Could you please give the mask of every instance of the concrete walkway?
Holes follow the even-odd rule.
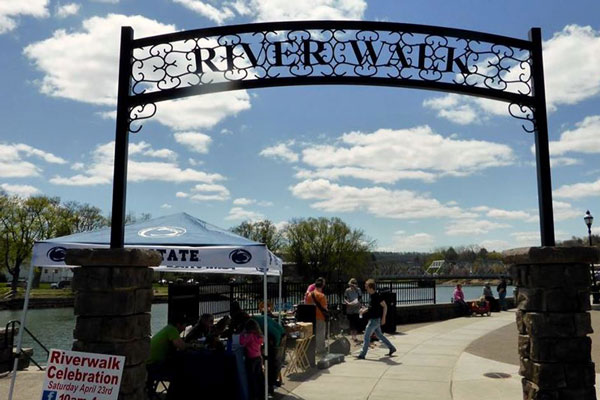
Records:
[[[328,400],[357,400],[361,399],[378,400],[400,399],[423,400],[439,400],[452,399],[467,400],[483,398],[487,400],[517,398],[522,398],[520,378],[518,374],[518,366],[497,362],[463,352],[474,340],[515,321],[515,312],[501,312],[488,317],[459,318],[435,323],[389,337],[399,351],[391,358],[385,356],[387,348],[378,346],[368,352],[366,360],[358,360],[352,355],[347,357],[345,362],[319,372],[287,394],[283,399]]]
[[[515,363],[501,362],[492,360],[499,348],[516,354],[518,348],[502,337],[510,334],[508,325],[515,324],[515,311],[493,313],[491,317],[460,318],[427,324],[392,336],[387,335],[399,351],[391,358],[386,356],[387,348],[377,345],[368,352],[366,360],[358,360],[353,355],[346,357],[346,362],[308,376],[301,377],[302,381],[291,385],[283,385],[293,390],[284,394],[284,388],[277,388],[277,399],[318,400],[387,400],[396,399],[419,400],[502,400],[522,398],[519,368]],[[15,395],[17,400],[39,400],[44,373],[32,371],[18,374]],[[490,352],[482,351],[476,355],[466,351],[473,342],[482,342],[482,337],[489,344]],[[0,399],[6,399],[10,377],[0,377]],[[595,332],[600,332],[600,323],[594,323]],[[596,390],[600,399],[600,390]]]

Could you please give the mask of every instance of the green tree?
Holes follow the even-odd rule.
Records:
[[[102,215],[102,211],[97,207],[92,206],[86,203],[82,204],[74,201],[70,201],[63,204],[61,208],[61,221],[62,225],[59,229],[63,231],[56,234],[60,236],[76,233],[94,230],[108,226],[109,222],[107,218]]]
[[[456,263],[458,260],[458,254],[454,248],[453,247],[449,247],[444,253],[444,260],[450,263]]]
[[[367,263],[375,243],[367,238],[362,230],[351,228],[339,218],[323,218],[293,219],[284,230],[287,241],[287,247],[286,252],[289,260],[295,262],[299,269],[309,279],[313,279],[317,276],[322,275],[329,279],[335,278],[340,279],[348,275],[360,275],[362,269]]]
[[[230,229],[233,232],[241,236],[243,236],[251,240],[265,244],[273,253],[280,253],[280,252],[284,246],[284,238],[282,233],[270,220],[265,220],[254,222],[246,221],[235,227]]]
[[[12,275],[11,286],[11,295],[15,297],[21,267],[31,256],[33,245],[35,241],[46,239],[54,235],[59,224],[59,209],[60,199],[43,196],[37,196],[24,199],[14,196],[0,196],[0,237],[2,241],[1,265]]]

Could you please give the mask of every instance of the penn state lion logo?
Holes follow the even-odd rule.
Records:
[[[245,264],[249,262],[252,258],[252,257],[251,253],[246,250],[242,249],[236,249],[229,254],[229,257],[234,263],[239,264]]]

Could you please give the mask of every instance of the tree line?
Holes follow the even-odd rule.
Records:
[[[15,295],[22,266],[30,260],[34,243],[38,241],[106,227],[110,225],[110,217],[102,216],[102,210],[89,204],[70,201],[62,203],[59,197],[39,196],[34,196],[23,198],[0,193],[0,272],[7,271],[11,276],[11,295]],[[126,222],[129,223],[150,218],[150,214],[142,214],[139,218],[132,212],[127,214]]]
[[[504,272],[496,269],[501,268],[501,253],[489,252],[484,248],[474,245],[436,249],[432,252],[417,252],[403,253],[375,251],[376,242],[368,238],[363,230],[353,228],[339,218],[310,217],[292,219],[280,228],[269,220],[257,221],[246,221],[230,229],[234,233],[264,244],[285,261],[295,264],[300,279],[311,280],[320,275],[330,280],[346,279],[351,276],[362,278],[373,276],[415,275],[422,274],[434,260],[445,260],[451,268],[459,270],[467,265],[472,273]],[[15,294],[21,267],[31,259],[33,244],[37,241],[110,226],[110,216],[104,216],[99,208],[86,203],[71,201],[62,203],[59,197],[37,196],[23,198],[0,193],[0,273],[4,270],[11,274],[11,289]],[[146,213],[138,216],[131,212],[126,215],[126,224],[150,219],[151,215]],[[587,245],[587,238],[573,238],[558,244],[572,246]],[[594,234],[593,242],[600,246],[600,237]]]

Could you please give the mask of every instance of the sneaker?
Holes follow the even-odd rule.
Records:
[[[390,357],[394,356],[393,355],[397,350],[395,349],[391,350],[393,349],[390,349],[387,355]]]
[[[356,356],[357,360],[358,359],[364,360],[365,358],[365,356],[361,355]]]

